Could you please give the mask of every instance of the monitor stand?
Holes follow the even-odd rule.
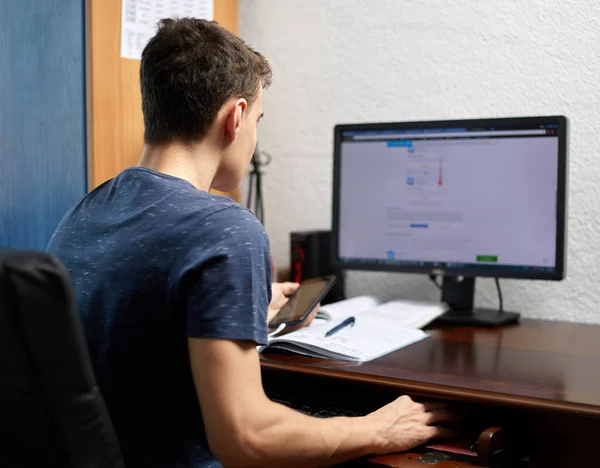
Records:
[[[491,327],[518,322],[520,315],[519,313],[502,311],[497,309],[473,309],[474,302],[475,278],[448,277],[444,276],[442,290],[442,296],[441,300],[449,305],[450,310],[436,320],[443,323],[484,327]]]

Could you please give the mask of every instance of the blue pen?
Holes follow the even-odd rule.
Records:
[[[349,325],[354,325],[355,323],[355,317],[349,317],[339,324],[328,331],[326,332],[325,337],[328,337],[336,333]]]

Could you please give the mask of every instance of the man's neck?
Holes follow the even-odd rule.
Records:
[[[220,156],[202,144],[190,145],[185,145],[177,143],[171,143],[171,144],[159,146],[151,145],[146,145],[143,150],[139,161],[138,166],[144,167],[169,175],[183,179],[189,182],[199,190],[208,192],[210,189],[220,163]]]

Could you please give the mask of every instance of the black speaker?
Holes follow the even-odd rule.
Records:
[[[339,301],[344,299],[344,278],[342,272],[335,269],[332,264],[331,237],[331,231],[320,231],[314,231],[292,232],[290,238],[291,244],[290,254],[291,280],[295,282],[301,282],[308,279],[332,275],[336,275],[337,281],[335,285],[322,302],[322,305]]]

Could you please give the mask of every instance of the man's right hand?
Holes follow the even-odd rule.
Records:
[[[378,430],[381,442],[381,453],[389,453],[405,451],[425,443],[434,438],[446,438],[456,436],[456,432],[441,425],[445,423],[455,423],[460,421],[459,415],[451,410],[444,403],[417,403],[407,396],[402,396],[391,403],[366,416]]]

